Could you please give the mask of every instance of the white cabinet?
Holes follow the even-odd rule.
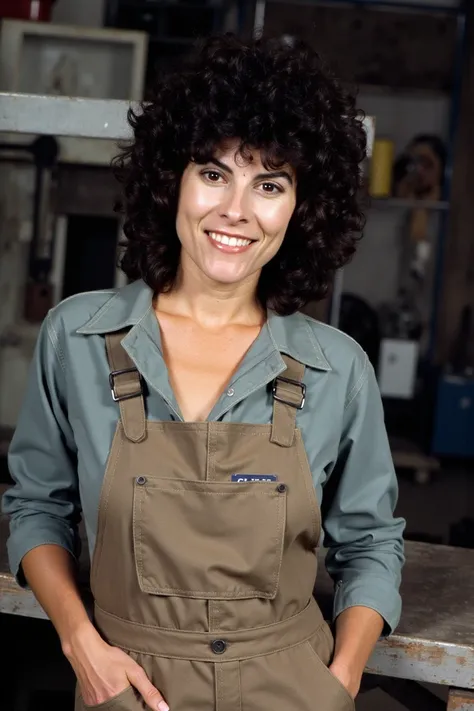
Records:
[[[148,45],[148,35],[143,32],[109,29],[91,28],[12,20],[3,20],[0,31],[0,91],[16,93],[140,101],[143,97]],[[75,138],[61,138],[60,143],[60,161],[71,163],[81,163],[107,165],[117,151],[115,142],[106,140],[86,141]],[[18,135],[12,134],[6,139],[18,143]],[[29,141],[33,136],[21,140]]]

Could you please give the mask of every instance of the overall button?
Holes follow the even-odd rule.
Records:
[[[284,493],[287,491],[287,487],[285,484],[281,483],[276,487],[277,492],[280,493]]]
[[[211,643],[211,650],[216,654],[222,654],[226,651],[227,647],[227,642],[221,639],[216,639],[218,640],[213,640]]]

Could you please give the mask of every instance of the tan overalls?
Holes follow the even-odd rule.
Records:
[[[312,596],[317,567],[316,549],[320,534],[320,512],[300,431],[294,427],[297,409],[304,403],[303,365],[284,355],[287,371],[273,383],[273,420],[271,425],[233,424],[217,422],[188,423],[146,421],[141,378],[121,344],[124,331],[106,337],[113,397],[120,402],[120,415],[102,487],[96,546],[93,557],[91,579],[97,628],[108,642],[125,650],[144,670],[174,711],[353,711],[355,702],[327,667],[334,647],[332,634]],[[87,707],[77,693],[76,711],[88,708],[134,711],[147,708],[131,687],[112,699],[95,707]]]

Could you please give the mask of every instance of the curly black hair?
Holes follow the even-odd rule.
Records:
[[[341,86],[314,50],[304,42],[260,38],[245,42],[231,34],[205,40],[191,63],[181,71],[158,78],[149,99],[136,112],[130,110],[128,116],[134,137],[114,161],[114,172],[124,187],[122,204],[126,240],[121,260],[121,268],[131,280],[141,278],[158,294],[173,288],[179,264],[181,247],[175,227],[180,180],[191,158],[198,163],[207,163],[226,139],[239,139],[242,156],[250,149],[260,150],[263,164],[270,170],[287,162],[295,169],[297,181],[297,203],[281,248],[274,258],[263,268],[258,287],[258,297],[262,305],[282,315],[291,314],[309,302],[321,299],[326,295],[335,270],[344,265],[352,256],[363,222],[360,202],[361,166],[366,150],[366,136],[360,112],[355,108],[355,98]]]

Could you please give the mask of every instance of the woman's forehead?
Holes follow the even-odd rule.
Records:
[[[285,160],[283,156],[279,155],[274,151],[263,148],[256,147],[243,143],[241,139],[236,138],[223,141],[215,146],[212,157],[228,165],[232,168],[252,168],[259,172],[285,169],[290,172],[295,172],[292,166]]]

